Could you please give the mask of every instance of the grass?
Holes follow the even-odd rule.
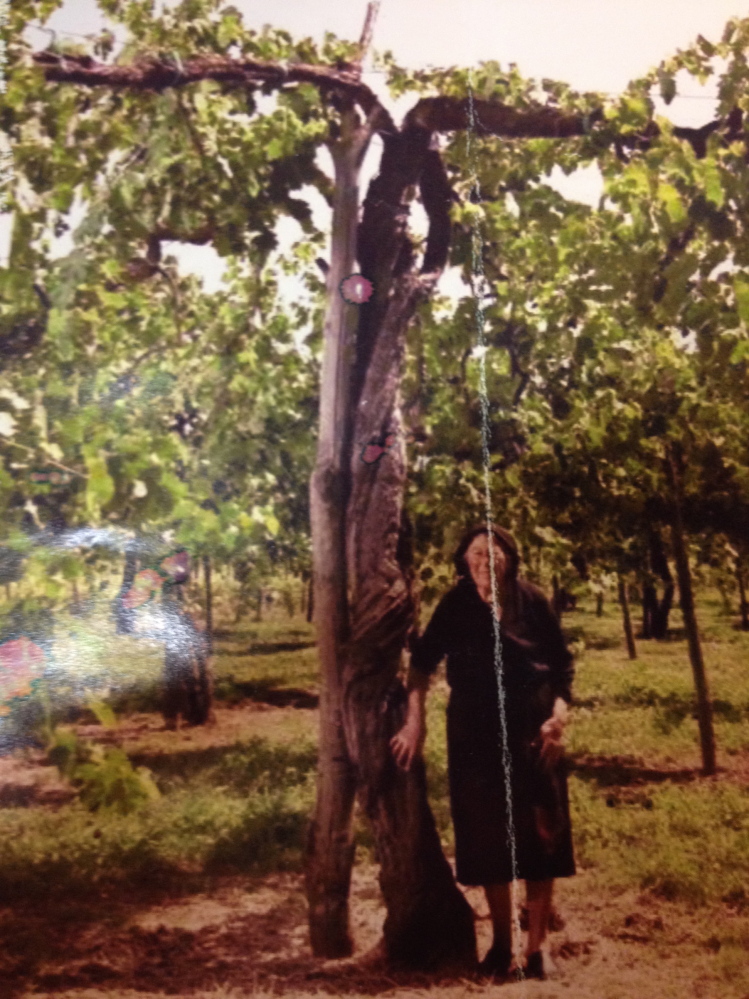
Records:
[[[240,745],[150,762],[163,797],[138,813],[125,816],[102,812],[93,814],[76,802],[52,812],[46,809],[0,809],[0,897],[9,898],[108,890],[125,883],[155,884],[176,881],[184,875],[280,870],[298,867],[303,832],[314,798],[315,745],[310,742],[289,747],[254,738]]]
[[[217,632],[215,650],[216,689],[219,705],[237,705],[247,696],[285,710],[248,713],[248,730],[231,745],[173,746],[165,734],[159,751],[135,750],[134,763],[150,767],[162,797],[135,815],[91,814],[76,802],[52,812],[41,808],[0,810],[0,895],[7,898],[106,890],[138,882],[150,884],[221,873],[300,869],[306,824],[314,799],[316,721],[311,710],[317,690],[317,667],[310,626],[296,619],[270,621]],[[600,619],[586,606],[564,618],[577,650],[576,702],[567,740],[572,764],[570,789],[577,860],[602,891],[619,892],[634,888],[689,907],[715,903],[749,913],[749,789],[729,772],[710,780],[699,777],[699,751],[691,671],[683,638],[662,642],[638,642],[638,661],[627,660],[617,606],[610,604]],[[697,607],[715,710],[719,761],[724,766],[749,753],[749,635],[736,630],[715,596],[703,592]],[[432,808],[446,850],[452,850],[445,744],[446,683],[441,673],[428,699],[428,735],[425,751]],[[356,831],[360,852],[373,857],[371,836],[360,822]],[[678,609],[671,622],[680,625]]]
[[[214,644],[214,666],[216,678],[215,690],[218,699],[230,704],[237,703],[247,697],[267,698],[275,692],[294,691],[316,692],[318,685],[318,667],[312,627],[305,622],[273,620],[229,631],[219,631]]]
[[[622,625],[613,607],[602,619],[585,609],[567,618],[586,646],[578,658],[575,691],[576,703],[568,741],[571,758],[581,766],[571,774],[570,789],[577,859],[582,866],[593,868],[601,885],[613,890],[636,887],[663,898],[693,905],[721,901],[738,909],[749,908],[749,788],[726,773],[710,780],[699,777],[700,757],[693,680],[685,640],[637,642],[638,660],[629,661],[622,643],[614,644]],[[749,752],[749,634],[736,631],[733,620],[724,616],[719,598],[702,593],[698,609],[704,656],[713,700],[719,763],[725,766],[734,755]],[[676,628],[681,624],[678,609],[671,619]],[[585,760],[593,757],[598,765],[586,767]]]

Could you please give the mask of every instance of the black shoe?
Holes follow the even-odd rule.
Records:
[[[524,978],[543,980],[547,979],[545,974],[543,955],[541,951],[536,951],[528,956],[523,972]]]
[[[494,944],[479,965],[478,971],[481,976],[501,979],[509,977],[509,970],[512,960],[512,953]]]

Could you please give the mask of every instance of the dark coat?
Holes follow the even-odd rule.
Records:
[[[413,644],[411,667],[431,675],[443,657],[447,655],[447,677],[451,692],[447,713],[448,765],[458,881],[472,885],[507,883],[515,877],[534,881],[575,874],[564,761],[549,771],[538,758],[540,725],[551,716],[556,697],[571,701],[572,661],[558,622],[543,592],[525,580],[513,580],[503,603],[499,631],[501,691],[495,666],[495,634],[491,608],[481,599],[472,580],[464,578],[440,601],[422,637]],[[506,734],[503,729],[499,704],[503,696]],[[508,796],[512,815],[508,817]]]

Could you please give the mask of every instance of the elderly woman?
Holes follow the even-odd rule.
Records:
[[[465,536],[455,555],[458,582],[440,601],[422,637],[412,645],[407,720],[390,744],[398,764],[406,770],[424,743],[424,702],[431,677],[443,657],[447,656],[447,678],[451,691],[447,714],[448,767],[458,880],[463,884],[484,886],[493,926],[494,942],[479,968],[483,973],[500,978],[508,976],[512,959],[512,924],[510,884],[516,878],[527,881],[528,935],[524,973],[528,977],[545,978],[541,948],[548,924],[554,879],[575,874],[562,743],[573,674],[572,662],[557,620],[543,592],[517,576],[519,556],[513,537],[501,528],[478,527]],[[493,565],[500,642],[496,649],[492,588]]]

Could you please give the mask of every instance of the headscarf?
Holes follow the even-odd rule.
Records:
[[[461,541],[453,557],[454,564],[459,578],[470,579],[470,572],[465,557],[466,552],[475,538],[482,535],[491,535],[505,554],[507,558],[505,577],[508,582],[514,581],[517,577],[520,559],[519,551],[516,542],[510,533],[504,529],[494,525],[490,528],[485,525],[478,525],[467,532]]]

